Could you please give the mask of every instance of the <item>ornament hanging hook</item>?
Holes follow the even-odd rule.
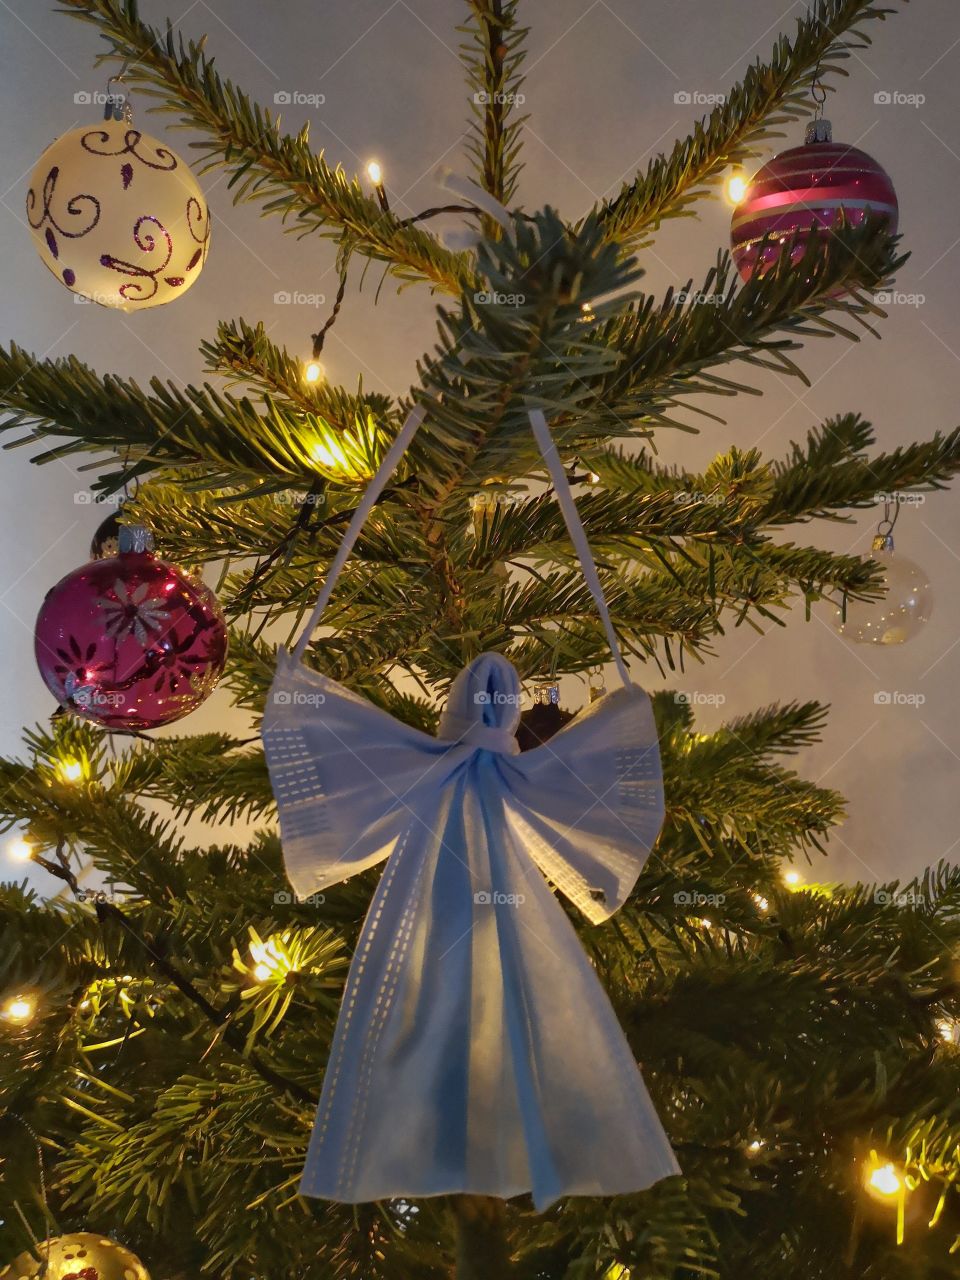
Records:
[[[824,118],[824,107],[827,96],[827,90],[821,78],[821,66],[819,60],[813,74],[811,85],[811,95],[815,104],[813,116],[806,126],[805,135],[806,146],[818,142],[832,142],[832,127],[830,121]]]
[[[873,550],[894,550],[893,531],[900,513],[900,503],[896,494],[884,495],[884,514],[878,524],[873,544]]]
[[[820,66],[818,62],[811,86],[811,95],[816,105],[814,118],[818,120],[822,119],[827,96],[827,92],[820,76]]]
[[[119,71],[108,78],[106,89],[104,112],[104,120],[123,121],[128,124],[132,124],[133,116],[129,93],[126,88],[126,82],[125,77],[130,65],[129,60],[125,60]],[[115,86],[121,86],[118,90]]]

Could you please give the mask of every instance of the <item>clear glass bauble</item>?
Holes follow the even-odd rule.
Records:
[[[883,599],[871,602],[848,600],[845,622],[840,608],[835,611],[834,625],[839,635],[856,644],[897,645],[905,643],[917,635],[931,616],[933,605],[933,593],[927,573],[913,561],[890,548],[874,548],[870,557],[884,567],[884,585],[886,594]]]

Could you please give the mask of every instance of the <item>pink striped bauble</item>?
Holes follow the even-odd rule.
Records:
[[[731,231],[732,255],[742,277],[749,280],[756,267],[761,274],[778,261],[785,243],[801,232],[791,256],[794,263],[802,257],[811,232],[826,237],[845,215],[848,225],[857,226],[868,214],[887,217],[890,235],[896,233],[898,222],[898,202],[891,179],[882,167],[866,153],[854,147],[830,141],[817,141],[782,152],[760,169],[750,181],[744,197],[734,211]]]

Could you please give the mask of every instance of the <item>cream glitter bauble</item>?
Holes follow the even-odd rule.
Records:
[[[42,1270],[43,1264],[29,1252],[24,1252],[0,1270],[0,1280],[31,1280],[42,1275],[44,1280],[151,1280],[141,1262],[129,1249],[95,1233],[81,1232],[62,1236],[39,1243],[38,1250],[47,1263],[46,1272]]]
[[[26,204],[27,217],[41,260],[69,289],[103,305],[129,311],[161,305],[184,293],[200,273],[209,245],[209,211],[193,172],[174,152],[127,122],[106,121],[67,132],[44,151],[32,174]]]

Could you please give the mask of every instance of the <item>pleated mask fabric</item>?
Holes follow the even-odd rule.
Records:
[[[519,754],[514,736],[521,712],[521,685],[514,667],[498,653],[482,654],[454,680],[436,738],[411,728],[299,660],[305,640],[291,653],[281,650],[263,721],[263,742],[279,813],[286,869],[297,894],[308,896],[386,859],[351,965],[300,1188],[302,1194],[351,1203],[462,1192],[508,1198],[529,1191],[540,1210],[565,1195],[610,1195],[639,1190],[680,1170],[623,1033],[554,888],[596,924],[608,918],[627,898],[663,823],[664,801],[656,730],[648,696],[631,682],[597,700],[541,747]]]

